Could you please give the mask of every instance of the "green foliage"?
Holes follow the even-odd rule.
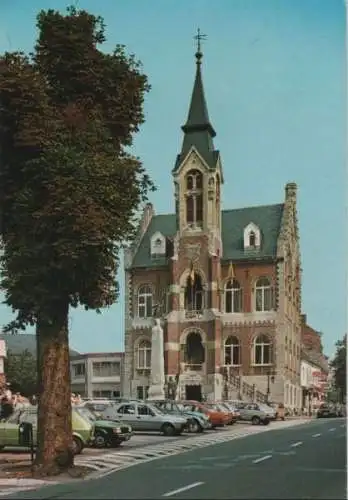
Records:
[[[3,246],[1,286],[5,292],[6,301],[17,313],[17,320],[8,327],[24,328],[28,324],[35,324],[39,315],[48,317],[64,301],[75,307],[81,305],[98,310],[113,303],[118,297],[118,285],[115,278],[119,262],[119,251],[124,242],[134,237],[138,210],[153,185],[139,160],[125,150],[132,144],[133,135],[144,121],[143,107],[144,97],[149,88],[146,76],[142,73],[140,63],[121,46],[117,46],[112,54],[106,54],[98,48],[105,40],[103,19],[70,7],[66,16],[52,10],[40,12],[37,18],[38,38],[33,54],[7,53],[0,57],[0,226]]]
[[[26,350],[20,354],[15,354],[10,351],[7,352],[7,357],[5,360],[5,371],[6,379],[11,385],[12,392],[19,392],[25,396],[31,396],[37,394],[37,363],[35,357],[27,350]]]
[[[345,335],[343,339],[336,342],[336,353],[331,365],[334,370],[334,381],[335,387],[339,394],[341,402],[343,402],[343,399],[346,395],[347,386],[346,388],[347,378],[346,368],[347,346],[347,336]]]

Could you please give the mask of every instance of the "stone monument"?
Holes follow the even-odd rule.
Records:
[[[155,324],[152,329],[151,356],[151,363],[150,386],[148,392],[148,400],[165,400],[165,380],[164,357],[164,350],[163,329],[161,325],[160,318],[155,318]]]

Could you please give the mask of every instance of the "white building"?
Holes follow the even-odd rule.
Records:
[[[119,398],[121,394],[124,353],[118,352],[110,352],[108,353],[93,353],[81,354],[71,357],[70,366],[71,364],[71,389],[73,393],[79,393],[82,397],[97,398]]]
[[[309,413],[319,405],[323,400],[325,395],[327,376],[328,378],[329,369],[327,361],[322,354],[314,350],[302,349],[301,356],[301,377],[302,399],[302,409]]]

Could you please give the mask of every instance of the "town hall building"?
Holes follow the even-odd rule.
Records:
[[[301,324],[301,276],[296,183],[287,183],[282,203],[233,209],[221,208],[221,192],[224,187],[223,163],[220,153],[214,146],[215,131],[209,118],[202,80],[202,54],[199,48],[196,54],[196,73],[187,122],[182,126],[183,136],[182,147],[176,159],[172,172],[175,202],[175,214],[156,214],[152,204],[146,204],[135,243],[125,251],[125,352],[124,397],[146,398],[150,382],[151,352],[151,331],[155,315],[160,315],[164,332],[164,353],[166,381],[175,380],[177,384],[177,398],[191,400],[237,398],[282,402],[287,406],[300,408],[302,400],[300,378]]]

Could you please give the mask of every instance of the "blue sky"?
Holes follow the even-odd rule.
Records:
[[[285,182],[294,181],[299,185],[299,212],[303,275],[303,308],[311,325],[324,333],[323,341],[328,354],[332,354],[335,340],[346,332],[346,249],[344,238],[346,223],[344,192],[346,184],[345,167],[346,156],[345,99],[345,48],[344,44],[345,16],[343,0],[194,0],[188,2],[173,0],[99,0],[79,0],[78,6],[104,17],[107,27],[105,50],[111,50],[115,44],[122,43],[142,61],[152,87],[146,103],[146,123],[136,138],[134,152],[141,157],[160,189],[151,197],[157,212],[168,212],[174,209],[171,171],[181,143],[181,125],[185,122],[194,76],[194,36],[198,26],[209,37],[204,46],[203,76],[211,120],[217,132],[215,143],[222,155],[225,180],[223,191],[224,208],[283,202]],[[122,350],[124,335],[124,307],[122,293],[119,303],[99,315],[93,312],[75,311],[71,314],[71,346],[82,352]],[[35,16],[39,10],[51,8],[64,10],[68,3],[60,0],[1,0],[0,5],[0,52],[7,50],[31,51],[35,37]],[[0,321],[5,324],[11,317],[11,311],[3,304],[0,308]],[[123,275],[119,273],[123,291]]]

